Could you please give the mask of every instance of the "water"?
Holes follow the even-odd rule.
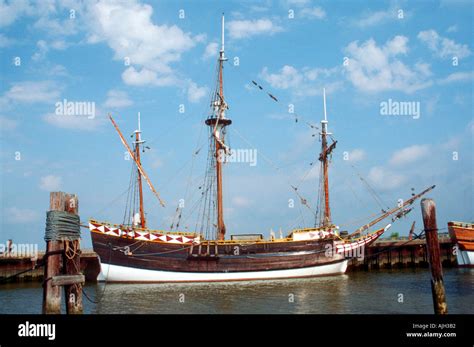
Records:
[[[197,314],[215,313],[228,314],[283,314],[290,313],[339,314],[371,313],[378,314],[432,314],[433,310],[429,271],[425,269],[357,272],[340,276],[303,279],[229,283],[195,284],[107,284],[102,298],[98,304],[93,304],[84,298],[84,308],[86,313],[119,314],[161,313],[172,314],[192,313]],[[449,313],[474,313],[474,269],[444,269],[444,277]],[[35,314],[41,312],[42,298],[42,289],[39,283],[0,285],[0,313],[12,313]],[[87,284],[84,291],[95,300],[103,294],[104,284]],[[400,294],[403,294],[403,302],[399,302]]]

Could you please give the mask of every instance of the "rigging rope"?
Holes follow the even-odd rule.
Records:
[[[263,88],[260,84],[253,80],[251,80],[251,83],[261,91],[267,94],[272,100],[278,104],[280,104],[280,102],[278,98],[274,96],[274,95]],[[297,122],[301,119],[305,120],[304,119],[304,118],[296,113],[294,112],[291,113],[294,115],[295,123],[299,123]],[[319,129],[319,127],[307,121],[304,122],[313,129]]]
[[[380,197],[376,192],[370,185],[359,173],[353,164],[350,164],[350,165],[357,175],[361,181],[365,184],[369,191],[369,192],[372,196],[376,202],[381,208],[383,212],[385,212],[385,208],[384,205],[387,206],[389,206],[383,202]]]
[[[314,212],[310,205],[308,204],[308,200],[303,197],[298,191],[297,193],[297,187],[293,186],[290,182],[290,180],[286,177],[285,176],[287,183],[297,195],[300,198],[300,202],[310,210],[313,215],[315,213]],[[267,157],[260,151],[259,150],[259,155],[263,157],[263,159],[273,167],[276,171],[280,171],[280,167],[279,167],[275,164]],[[256,147],[251,144],[251,143],[240,134],[234,127],[232,130],[234,132],[245,142],[250,146],[254,148]]]

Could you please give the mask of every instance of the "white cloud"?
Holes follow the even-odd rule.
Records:
[[[12,1],[9,3],[7,3],[2,0],[0,3],[0,27],[5,27],[11,25],[15,20],[23,15],[32,13],[33,9],[29,2],[30,1],[22,0]]]
[[[125,70],[122,74],[122,78],[125,83],[129,85],[136,86],[145,86],[149,85],[162,86],[169,86],[178,84],[178,79],[172,74],[168,74],[160,75],[155,71],[146,68],[142,68],[142,69],[138,71],[132,66]]]
[[[182,54],[195,46],[197,42],[202,42],[204,35],[198,35],[194,37],[190,34],[183,32],[177,25],[155,25],[152,21],[153,8],[147,4],[140,4],[135,1],[127,2],[104,2],[94,3],[89,9],[89,32],[88,43],[106,42],[115,53],[114,58],[118,60],[128,59],[131,65],[122,75],[124,83],[134,85],[152,85],[163,86],[175,84],[179,81],[175,76],[170,64],[180,60]]]
[[[302,97],[318,95],[322,94],[322,88],[325,87],[328,94],[329,94],[342,87],[342,82],[333,79],[333,76],[339,71],[338,68],[327,69],[321,68],[313,68],[305,67],[299,70],[293,66],[285,65],[278,71],[274,73],[270,73],[267,67],[264,67],[259,75],[263,80],[270,84],[271,88],[286,90],[291,90],[292,94],[296,96]]]
[[[391,90],[397,90],[410,93],[428,87],[433,83],[426,78],[431,74],[428,64],[419,62],[412,67],[405,65],[402,61],[397,58],[401,55],[406,55],[408,51],[408,38],[401,36],[395,36],[393,39],[389,40],[382,46],[378,46],[374,40],[370,39],[359,45],[358,41],[351,42],[345,49],[349,59],[348,64],[344,65],[348,78],[356,88],[365,92],[377,92]]]
[[[303,8],[300,12],[300,16],[304,18],[315,19],[322,19],[326,17],[326,12],[320,7],[315,7],[311,8]]]
[[[386,11],[379,11],[370,14],[367,16],[358,20],[357,23],[358,26],[363,27],[373,26],[378,24],[390,18],[390,13]]]
[[[59,98],[61,93],[61,89],[55,82],[51,81],[27,81],[23,82],[19,82],[13,83],[12,87],[3,95],[8,100],[16,102],[33,103],[50,103],[55,101]]]
[[[42,16],[36,21],[34,25],[33,25],[35,29],[41,30],[47,32],[52,35],[56,36],[60,35],[63,36],[73,35],[78,32],[78,28],[77,24],[78,20],[74,19],[70,19],[69,16],[65,16],[65,19],[61,20],[56,18],[52,18],[47,14]]]
[[[43,40],[39,40],[37,43],[37,45],[38,51],[33,54],[32,59],[36,61],[39,60],[43,59],[46,55],[46,53],[48,50],[48,48],[46,42]]]
[[[236,207],[250,207],[248,206],[252,205],[252,201],[242,196],[237,196],[233,198],[232,199],[232,205],[234,205]]]
[[[264,67],[261,73],[262,78],[267,82],[274,88],[281,89],[287,89],[291,87],[298,87],[303,81],[303,77],[301,73],[295,68],[292,66],[286,65],[281,68],[280,72],[274,73],[269,73],[267,67]]]
[[[302,6],[307,5],[312,1],[310,0],[286,0],[286,4],[289,6],[295,5],[296,6]]]
[[[62,65],[57,64],[52,67],[48,69],[48,75],[55,76],[68,76],[68,73],[66,68]]]
[[[62,178],[59,176],[52,175],[48,175],[40,178],[40,183],[39,187],[41,190],[48,191],[55,191],[59,190],[62,184]]]
[[[107,94],[107,98],[104,104],[105,107],[110,108],[121,108],[129,106],[133,104],[133,101],[131,100],[126,92],[120,90],[112,89]]]
[[[393,6],[386,10],[377,11],[373,12],[368,12],[354,21],[353,20],[353,24],[361,28],[366,28],[374,26],[385,23],[389,21],[398,19],[398,13],[399,9]],[[403,14],[404,18],[408,15],[404,10]]]
[[[434,52],[438,57],[443,58],[449,58],[456,57],[461,59],[470,55],[471,53],[467,45],[463,44],[459,44],[447,38],[441,36],[434,30],[429,30],[425,31],[421,31],[417,36],[422,42],[426,44],[429,49]]]
[[[189,83],[187,91],[187,96],[189,101],[193,103],[197,103],[198,102],[204,97],[208,94],[208,89],[205,87],[199,87],[195,82],[189,81]]]
[[[210,42],[206,47],[204,53],[202,57],[205,61],[206,60],[212,57],[216,57],[217,58],[219,47],[218,43],[214,42]]]
[[[447,28],[449,29],[445,30],[449,33],[453,32],[457,32],[458,30],[458,29],[457,25],[453,25]]]
[[[87,116],[71,115],[62,115],[53,113],[49,113],[43,116],[43,120],[49,124],[59,128],[66,129],[81,131],[94,131],[98,128],[104,123],[104,119],[98,116],[99,111],[96,108],[96,114],[95,118],[88,118]]]
[[[265,6],[253,5],[249,7],[249,11],[254,12],[265,12],[269,10],[269,7]]]
[[[438,105],[440,99],[440,95],[439,94],[437,95],[431,95],[425,103],[425,108],[428,115],[433,115]]]
[[[368,176],[368,178],[375,187],[380,190],[390,190],[398,188],[407,182],[407,177],[401,174],[392,171],[382,167],[376,166],[370,169]]]
[[[348,160],[352,162],[358,162],[366,158],[366,153],[364,150],[360,149],[355,149],[349,152]]]
[[[427,156],[430,152],[430,147],[427,145],[413,145],[399,150],[394,153],[389,161],[389,164],[395,166],[401,166],[406,164],[410,164],[417,161],[422,158]]]
[[[14,0],[7,3],[3,0],[0,0],[0,27],[5,27],[11,25],[18,19],[23,16],[34,16],[38,17],[37,21],[33,24],[33,28],[45,31],[52,36],[65,35],[71,35],[77,33],[78,29],[82,23],[78,14],[85,14],[85,7],[88,1],[60,0],[39,1],[21,0]],[[70,18],[70,9],[75,10],[76,18]]]
[[[39,220],[41,214],[37,211],[30,209],[21,208],[13,207],[5,209],[5,216],[8,223],[14,224],[21,223],[21,224],[26,223],[30,223]]]
[[[65,50],[69,45],[66,41],[62,40],[55,40],[49,43],[43,40],[38,40],[37,45],[38,50],[33,54],[32,59],[36,61],[44,59],[46,55],[50,49],[59,50]]]
[[[125,70],[122,74],[122,78],[125,83],[129,85],[138,86],[153,84],[157,84],[158,81],[156,72],[143,68],[139,71],[136,70],[135,67],[131,66]]]
[[[273,23],[271,19],[263,18],[262,19],[250,20],[235,20],[228,22],[227,27],[230,37],[234,39],[239,39],[246,38],[257,35],[261,35],[266,34],[271,35],[283,31],[282,27]]]
[[[153,22],[153,7],[147,4],[142,4],[138,0],[120,1],[92,1],[76,2],[71,0],[49,1],[39,2],[26,6],[26,0],[24,6],[14,5],[6,5],[0,0],[0,10],[11,18],[6,25],[23,15],[36,15],[39,19],[32,25],[36,29],[47,31],[48,37],[54,37],[75,34],[80,31],[85,33],[86,38],[83,42],[90,44],[104,43],[108,45],[114,53],[113,59],[123,62],[128,62],[129,66],[124,69],[122,77],[124,83],[135,86],[178,86],[185,91],[187,87],[186,79],[173,69],[172,65],[181,59],[182,54],[206,40],[206,35],[202,34],[195,35],[185,32],[176,25],[160,25]],[[51,49],[67,49],[67,41],[57,38],[52,41],[45,39],[38,41],[38,49],[33,58],[37,60],[42,60]],[[70,18],[70,8],[75,10],[75,18]],[[7,44],[6,38],[0,38],[0,44]]]
[[[403,36],[400,35],[396,36],[391,40],[386,42],[384,49],[386,53],[387,54],[391,55],[406,54],[408,50],[408,45],[407,47],[408,40],[409,39]]]
[[[0,48],[3,48],[8,46],[12,44],[13,41],[9,38],[3,34],[0,33]]]
[[[53,42],[52,40],[50,47],[57,50],[62,50],[66,49],[69,45],[65,40],[54,40]]]
[[[11,131],[15,130],[18,124],[19,123],[15,120],[8,118],[4,116],[0,116],[0,131]]]
[[[163,166],[163,162],[160,158],[156,157],[153,157],[150,165],[153,169],[157,169],[162,167]]]
[[[457,82],[463,82],[470,81],[474,80],[474,72],[470,71],[471,72],[459,72],[453,73],[442,79],[438,80],[438,83],[442,85]]]

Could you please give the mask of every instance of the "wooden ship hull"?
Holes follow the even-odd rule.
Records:
[[[91,232],[94,251],[99,255],[101,266],[101,274],[98,279],[109,282],[198,282],[231,281],[311,277],[329,275],[337,275],[345,273],[349,257],[358,249],[375,241],[387,228],[381,229],[349,243],[329,237],[321,239],[294,241],[292,236],[285,239],[249,241],[211,241],[201,240],[199,236],[188,233],[166,233],[148,230],[130,230],[119,226],[90,220],[89,227]]]
[[[448,222],[448,227],[450,236],[457,246],[456,254],[458,266],[463,267],[474,267],[474,223],[456,222]]]

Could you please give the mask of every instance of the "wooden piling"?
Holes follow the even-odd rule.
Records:
[[[79,275],[80,269],[80,256],[81,252],[80,247],[80,239],[72,241],[64,241],[65,250],[64,257],[64,273],[67,275]],[[72,284],[64,285],[66,302],[66,314],[83,314],[82,289],[83,283],[79,282]],[[79,206],[78,197],[73,194],[66,194],[66,202],[65,211],[77,215]]]
[[[80,271],[80,248],[79,240],[68,241],[66,240],[48,240],[46,246],[46,254],[44,274],[43,295],[43,314],[59,314],[61,311],[61,286],[64,286],[66,301],[66,312],[69,314],[77,314],[83,312],[82,296],[82,287],[83,277],[78,276]],[[76,195],[59,192],[50,192],[50,211],[62,211],[78,215],[78,200]]]
[[[60,314],[61,310],[60,306],[61,304],[61,292],[59,286],[53,286],[51,281],[53,277],[59,275],[61,272],[62,262],[62,258],[60,253],[63,249],[63,245],[61,241],[46,241],[46,255],[44,272],[43,295],[43,314]],[[64,211],[66,205],[65,198],[65,194],[61,192],[50,192],[50,211]]]
[[[421,200],[422,214],[426,239],[426,248],[431,274],[431,284],[435,314],[447,314],[448,310],[446,300],[442,268],[440,257],[440,248],[438,238],[438,231],[436,219],[436,206],[434,200],[425,198]]]

